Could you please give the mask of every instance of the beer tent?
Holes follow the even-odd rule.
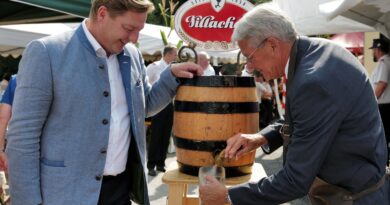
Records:
[[[390,38],[390,0],[337,0],[329,1],[320,4],[320,10],[327,18],[330,23],[341,16],[361,23],[374,28],[388,38]]]
[[[57,19],[60,21],[72,20],[72,16],[79,22],[87,15],[90,7],[90,0],[24,0],[0,1],[0,2],[0,24],[19,23],[44,22]],[[317,1],[305,0],[274,0],[274,3],[287,13],[295,23],[299,34],[304,35],[309,35],[331,33],[340,33],[360,31],[373,31],[372,27],[364,25],[342,17],[338,17],[333,21],[327,22],[324,16],[320,15]],[[50,32],[60,32],[74,28],[76,25],[69,24],[53,25],[44,24],[40,26],[36,25],[30,26],[25,25],[18,28],[9,28],[0,27],[0,54],[5,55],[10,53],[14,55],[20,54],[27,42],[44,36],[54,34]],[[163,47],[159,31],[164,29],[165,33],[169,33],[169,28],[153,25],[147,25],[141,33],[139,41],[139,48],[143,54],[148,54],[144,57],[152,56],[160,51]],[[236,62],[238,50],[227,52],[208,52],[212,58],[213,63],[232,63]],[[174,30],[171,35],[171,44],[176,44],[178,40]],[[330,1],[328,0],[319,0],[319,3]],[[31,8],[30,13],[25,11]],[[24,17],[23,13],[30,15]],[[307,6],[299,6],[303,4]]]
[[[88,15],[90,6],[90,0],[22,0],[0,0],[0,25],[18,24],[29,23],[37,23],[60,22],[71,22],[80,21],[81,18]]]

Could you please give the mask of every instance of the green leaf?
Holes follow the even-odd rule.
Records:
[[[168,43],[165,32],[161,30],[160,31],[161,37],[164,45],[167,46],[168,44]]]
[[[160,9],[161,13],[162,16],[164,20],[165,26],[168,26],[167,14],[166,13],[165,7],[159,3],[158,5]]]
[[[180,39],[179,42],[177,44],[176,48],[179,49],[182,47],[183,43],[182,39],[181,41]]]

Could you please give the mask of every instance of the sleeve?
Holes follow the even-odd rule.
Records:
[[[171,102],[176,93],[176,90],[179,84],[179,80],[175,77],[171,71],[170,66],[163,71],[160,75],[159,81],[158,79],[153,85],[149,85],[143,58],[141,54],[138,50],[138,64],[140,68],[140,72],[142,76],[142,83],[144,86],[145,106],[145,110],[146,118],[152,116],[156,114],[160,111],[170,102]]]
[[[379,69],[379,77],[378,82],[375,83],[382,82],[389,84],[390,78],[389,80],[390,76],[390,60],[388,61],[385,60],[381,61]]]
[[[179,80],[172,74],[170,66],[168,66],[170,67],[163,70],[165,71],[162,72],[158,81],[151,86],[150,92],[145,94],[146,98],[146,100],[147,106],[146,104],[147,112],[146,110],[147,117],[153,116],[163,109],[168,103],[172,101],[173,97],[176,95],[176,91],[179,84]]]
[[[29,43],[21,60],[17,77],[18,86],[16,88],[14,103],[13,102],[12,118],[9,125],[7,150],[6,150],[9,161],[10,194],[12,199],[12,203],[16,205],[36,205],[42,203],[41,193],[40,164],[40,141],[43,128],[47,118],[52,100],[52,76],[49,53],[46,47],[40,40]]]
[[[261,130],[260,133],[262,135],[267,139],[268,143],[269,144],[264,145],[261,147],[264,153],[269,154],[271,153],[283,145],[283,139],[279,131],[282,126],[284,121],[283,120],[279,120],[274,123]]]
[[[286,160],[283,169],[276,173],[268,177],[262,179],[257,183],[249,183],[232,187],[229,191],[233,204],[246,204],[250,205],[261,204],[280,204],[303,196],[307,193],[323,162],[340,125],[344,114],[339,110],[340,102],[344,100],[335,93],[323,87],[324,83],[314,79],[308,79],[295,90],[297,95],[291,97],[291,111],[294,129],[290,140],[289,149],[286,156]],[[310,152],[310,155],[305,154]]]

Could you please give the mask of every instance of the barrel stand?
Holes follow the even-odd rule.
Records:
[[[176,167],[168,168],[167,172],[165,172],[162,178],[163,183],[167,184],[168,188],[167,205],[199,205],[199,197],[196,195],[188,195],[187,189],[189,185],[198,185],[198,177],[185,174],[180,172],[176,165]],[[252,168],[252,174],[244,175],[245,176],[227,178],[224,183],[228,186],[230,186],[247,182],[253,182],[258,181],[262,178],[267,176],[261,164],[255,163]]]

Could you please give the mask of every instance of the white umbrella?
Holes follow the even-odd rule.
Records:
[[[390,0],[333,0],[319,5],[320,12],[324,14],[330,20],[340,16],[340,15],[369,26],[374,28],[380,32],[384,35],[389,38],[390,36]]]

